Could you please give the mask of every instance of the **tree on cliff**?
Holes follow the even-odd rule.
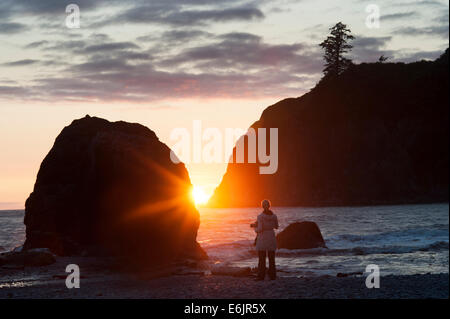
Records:
[[[387,61],[389,58],[390,57],[386,57],[383,55],[381,55],[378,60],[377,62],[379,63],[383,63]]]
[[[353,46],[347,43],[349,40],[353,40],[354,38],[351,34],[351,32],[344,23],[338,22],[334,27],[330,28],[330,36],[319,45],[325,50],[324,58],[325,62],[325,67],[323,71],[325,77],[331,77],[338,76],[352,64],[352,61],[349,59],[344,57],[343,55],[351,50]]]

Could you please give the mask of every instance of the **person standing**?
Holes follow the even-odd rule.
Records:
[[[261,203],[262,208],[264,209],[262,213],[258,215],[257,222],[254,226],[257,234],[256,243],[256,249],[258,253],[259,260],[258,265],[258,273],[257,280],[264,280],[266,272],[266,256],[269,260],[269,264],[268,275],[271,280],[275,280],[276,276],[275,253],[277,245],[274,229],[278,229],[278,218],[270,209],[271,204],[269,200],[265,199]]]

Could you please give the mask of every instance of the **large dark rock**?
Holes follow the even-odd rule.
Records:
[[[295,249],[308,249],[315,248],[326,247],[325,243],[319,228],[315,222],[303,221],[305,222],[299,222],[293,223],[287,226],[284,230],[277,234],[277,244],[278,248]]]
[[[338,78],[322,81],[310,92],[298,98],[289,98],[267,108],[259,120],[252,125],[253,129],[264,128],[278,128],[278,169],[274,175],[264,175],[259,172],[260,163],[230,163],[222,180],[209,202],[209,207],[254,207],[264,198],[269,198],[275,206],[336,206],[443,202],[449,200],[449,96],[448,92],[449,82],[448,51],[436,61],[423,61],[409,64],[399,63],[383,63],[354,65]]]
[[[26,228],[26,241],[23,249],[46,247],[58,255],[78,254],[85,250],[100,251],[104,254],[122,256],[134,263],[161,263],[179,257],[206,257],[196,240],[199,223],[199,214],[190,197],[191,182],[184,164],[174,164],[170,158],[170,149],[158,139],[154,132],[141,125],[122,122],[111,122],[98,118],[86,116],[85,118],[74,121],[61,132],[49,153],[42,162],[33,191],[26,202],[25,224]]]

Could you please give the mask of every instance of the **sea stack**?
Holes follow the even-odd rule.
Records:
[[[202,258],[206,256],[196,240],[199,223],[199,214],[190,196],[191,184],[188,173],[183,163],[173,163],[170,158],[170,149],[158,139],[155,133],[142,125],[123,122],[110,122],[104,119],[86,116],[73,122],[62,130],[50,151],[41,164],[33,191],[27,200],[25,217],[26,233],[25,249],[40,248],[44,247],[59,255],[67,255],[78,254],[89,249],[113,256],[123,256],[133,262],[145,264],[158,264],[181,257]]]
[[[305,221],[301,222],[296,222],[289,225],[276,236],[278,248],[295,249],[303,249],[322,248],[326,248],[325,242],[318,226],[315,222]]]

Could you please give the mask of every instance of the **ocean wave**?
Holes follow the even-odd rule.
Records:
[[[402,245],[388,245],[376,247],[372,246],[358,246],[349,248],[335,249],[324,248],[302,249],[295,249],[291,250],[287,249],[277,249],[277,257],[293,258],[300,257],[323,256],[360,256],[376,254],[390,255],[397,254],[404,254],[418,252],[436,252],[449,250],[449,241],[436,241],[432,243],[425,245],[408,246]],[[206,250],[211,259],[233,261],[242,260],[257,257],[257,253],[250,241],[240,241],[242,242],[229,243],[215,246]]]
[[[413,243],[416,245],[427,245],[435,242],[448,240],[449,229],[447,225],[438,224],[431,227],[419,227],[393,231],[365,235],[349,234],[343,234],[324,239],[326,240],[327,245],[333,248],[356,248],[356,246],[382,246],[391,246],[400,243],[404,244]]]
[[[449,250],[449,241],[437,241],[424,246],[419,245],[417,246],[405,246],[395,245],[376,247],[359,246],[350,248],[338,249],[328,249],[324,248],[310,249],[299,249],[295,250],[281,249],[277,250],[277,255],[281,257],[291,257],[312,256],[316,256],[320,255],[327,256],[352,255],[388,254],[403,254],[421,251],[421,252],[434,251],[436,252],[445,250]]]
[[[419,250],[423,251],[434,251],[449,250],[449,242],[443,241],[439,241],[434,243],[433,243],[422,249]]]

